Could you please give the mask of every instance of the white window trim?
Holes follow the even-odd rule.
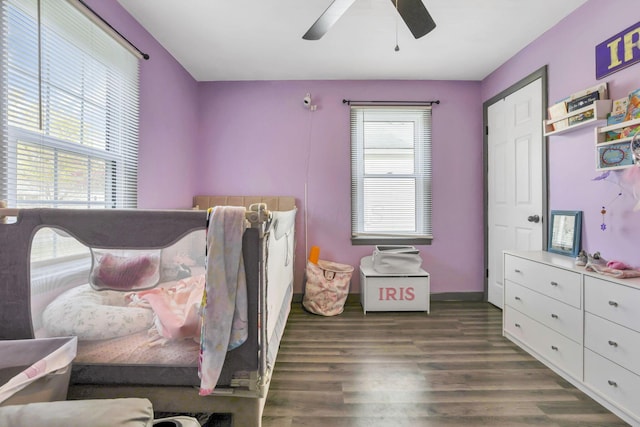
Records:
[[[85,208],[135,208],[137,204],[137,181],[139,101],[138,60],[109,41],[110,32],[105,36],[65,2],[46,2],[42,0],[5,0],[0,8],[1,23],[6,38],[2,42],[5,53],[1,70],[3,99],[0,156],[0,199],[5,199],[10,208],[40,207]],[[40,149],[49,157],[49,174],[45,180],[50,186],[45,201],[35,193],[22,192],[24,182],[31,186],[30,175],[26,180],[21,168],[41,165],[35,156],[33,162],[21,158],[22,147]],[[65,181],[77,158],[85,181],[72,198],[57,192],[59,183],[67,190],[74,187]],[[81,127],[66,140],[59,128],[48,128],[67,117],[55,113],[60,111],[76,120]],[[54,255],[56,262],[73,262],[87,257],[86,253],[78,254],[72,250]],[[51,261],[48,252],[45,258],[34,255],[33,267],[47,269]],[[63,72],[70,63],[81,77],[73,78]],[[83,82],[79,90],[69,82]],[[79,57],[84,67],[75,66]],[[31,97],[20,98],[22,91]],[[61,62],[60,67],[46,67]],[[21,39],[23,26],[28,28]],[[23,49],[23,42],[32,49]],[[34,47],[37,37],[37,54]]]
[[[376,174],[364,175],[364,128],[362,119],[355,122],[355,131],[352,117],[351,127],[352,179],[352,243],[357,245],[382,244],[431,244],[433,237],[432,233],[423,233],[419,231],[425,229],[425,222],[427,214],[432,225],[431,203],[425,205],[425,195],[431,191],[431,174],[426,175],[424,180],[420,179],[421,174],[417,172],[422,169],[423,162],[431,162],[430,139],[426,144],[420,143],[415,144],[414,169],[414,174],[395,174],[391,176]],[[364,181],[365,177],[374,177],[388,179],[414,179],[416,186],[415,202],[418,212],[416,216],[416,233],[382,232],[364,232]],[[425,108],[431,109],[431,107],[369,107],[355,106],[358,110],[356,114],[361,117],[364,112],[364,108],[371,110],[375,108],[396,109],[407,108],[407,116],[402,119],[409,122],[411,115],[416,135],[425,135],[425,124],[422,118],[422,113],[409,111]],[[429,211],[420,213],[421,208],[426,207]],[[380,118],[384,120],[384,114],[381,113]],[[429,116],[427,127],[431,125]],[[354,219],[353,211],[357,213]]]
[[[16,155],[18,142],[35,147],[43,147],[79,155],[85,156],[89,159],[94,158],[111,162],[116,165],[115,168],[120,170],[114,173],[115,176],[124,169],[123,164],[125,160],[119,155],[112,152],[101,150],[86,146],[82,146],[52,137],[43,135],[39,133],[23,129],[17,127],[9,126],[8,131],[7,174],[10,182],[17,182],[17,171],[15,167],[17,162]],[[81,201],[68,201],[54,200],[55,207],[67,206],[68,207],[77,206],[88,208],[93,204],[91,200]],[[17,196],[15,186],[8,186],[6,190],[10,200],[16,200]],[[99,201],[94,204],[99,207],[104,207],[105,201]],[[30,204],[31,202],[27,200],[21,200],[21,204],[26,205]],[[40,205],[42,201],[32,201],[33,204]],[[108,183],[112,179],[107,179]]]

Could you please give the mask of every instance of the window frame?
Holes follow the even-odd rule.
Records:
[[[136,208],[138,195],[139,107],[140,98],[139,75],[139,56],[96,22],[72,1],[46,5],[40,0],[7,0],[0,7],[4,52],[0,73],[3,101],[0,154],[0,196],[11,208],[76,208],[93,209]],[[57,244],[68,238],[63,230],[55,230],[41,241],[52,245],[42,252],[32,252],[32,265],[45,266],[56,262],[86,258],[89,249],[77,241],[78,250]],[[78,126],[76,132],[65,134],[66,127],[55,126],[66,121]],[[79,63],[83,66],[73,68],[79,75],[74,81],[64,70]],[[44,166],[48,175],[32,173],[26,168]],[[35,235],[31,247],[38,246]],[[77,82],[77,86],[69,86],[70,81]],[[22,30],[28,37],[21,38]]]
[[[432,193],[431,162],[431,106],[376,106],[352,105],[350,118],[351,138],[351,241],[353,245],[395,244],[400,245],[430,245],[433,241],[431,202]],[[363,115],[367,112],[376,114],[376,120],[398,121],[398,113],[403,111],[407,114],[401,120],[414,122],[414,140],[413,173],[381,174],[365,174],[364,122],[372,120],[365,120]],[[414,200],[416,213],[415,220],[416,230],[412,232],[364,232],[365,215],[364,190],[364,182],[366,178],[389,179],[415,179],[415,189]],[[384,111],[393,110],[393,114]]]
[[[79,201],[71,201],[55,198],[48,202],[24,199],[19,200],[21,207],[51,205],[48,207],[81,208],[99,208],[116,207],[117,194],[115,188],[108,183],[115,181],[118,171],[123,169],[122,164],[125,160],[113,152],[97,149],[72,143],[17,127],[9,126],[8,131],[7,174],[9,182],[18,183],[16,163],[17,165],[17,146],[21,144],[36,148],[45,148],[57,153],[63,153],[85,157],[89,161],[96,159],[102,161],[106,164],[111,163],[110,167],[105,167],[105,195],[109,193],[113,195],[100,201],[92,201],[89,196],[87,200]],[[17,200],[17,190],[16,185],[10,185],[5,189],[9,200]],[[54,187],[58,187],[57,182],[62,177],[56,172],[53,183]],[[54,169],[58,169],[60,165],[56,159]]]

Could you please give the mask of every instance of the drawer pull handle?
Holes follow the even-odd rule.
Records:
[[[515,325],[515,327],[519,328],[522,326],[518,323],[513,324]]]
[[[514,272],[517,273],[521,273],[521,270],[517,269],[514,269]]]
[[[608,343],[610,346],[617,347],[618,345],[618,343],[614,341],[610,340],[609,339]]]
[[[558,347],[554,345],[552,345],[551,348],[552,350],[557,351],[558,351]]]
[[[608,384],[613,387],[617,387],[617,383],[615,381],[609,380],[608,379]]]
[[[554,319],[558,319],[558,315],[556,314],[551,314],[551,317]]]
[[[614,307],[618,307],[618,303],[614,301],[609,301],[608,303],[609,305]]]
[[[552,281],[550,282],[551,286],[555,286],[554,287],[558,286],[558,283],[554,281]]]
[[[516,295],[515,300],[520,301],[521,301],[521,298],[517,296]]]

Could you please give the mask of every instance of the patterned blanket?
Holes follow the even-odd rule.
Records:
[[[199,373],[201,381],[199,394],[204,396],[212,393],[219,377],[227,351],[237,347],[246,341],[248,334],[247,312],[248,308],[246,282],[242,252],[242,237],[246,228],[245,209],[241,207],[220,206],[209,210],[208,217],[206,255],[206,280],[202,303],[202,326],[200,347]]]

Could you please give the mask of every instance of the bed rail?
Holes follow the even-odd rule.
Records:
[[[156,249],[170,246],[191,232],[206,228],[207,210],[167,210],[111,209],[13,208],[0,208],[0,220],[4,220],[8,217],[16,217],[15,222],[0,225],[0,299],[2,303],[0,313],[0,339],[25,339],[34,337],[29,309],[30,293],[30,270],[29,265],[31,241],[37,230],[43,227],[55,227],[68,233],[88,247],[103,249]],[[252,228],[257,230],[261,238],[268,226],[271,215],[264,204],[259,204],[246,211],[246,217]]]
[[[246,219],[252,227],[260,226],[271,218],[271,213],[267,208],[266,203],[257,203],[250,205],[245,214]],[[19,217],[20,212],[24,209],[0,207],[0,223],[6,223],[8,218]],[[199,210],[197,206],[194,210]],[[90,210],[94,212],[99,210]],[[132,210],[127,210],[125,211],[129,212]],[[174,210],[169,212],[175,212]]]

